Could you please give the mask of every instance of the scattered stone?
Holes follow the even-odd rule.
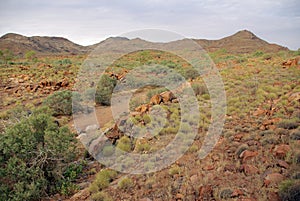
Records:
[[[138,201],[153,201],[151,199],[146,197],[147,198],[143,198]]]
[[[182,193],[177,193],[176,196],[176,200],[183,200],[184,199],[184,195],[180,194]]]
[[[245,162],[248,160],[249,160],[257,156],[258,154],[258,152],[256,151],[252,151],[246,150],[242,152],[239,157],[242,158],[242,161]]]
[[[190,180],[192,184],[196,184],[199,180],[199,179],[198,175],[192,175],[190,178]]]
[[[214,170],[214,168],[215,168],[213,164],[209,165],[208,165],[204,167],[203,166],[203,170],[210,171],[210,170]]]
[[[279,197],[278,193],[274,192],[270,192],[268,195],[268,200],[275,201],[281,201],[280,197]]]
[[[241,168],[247,176],[252,175],[259,174],[259,169],[256,167],[252,165],[243,164],[241,167]]]
[[[211,186],[209,185],[204,185],[203,187],[202,185],[199,189],[199,199],[202,200],[209,200],[213,195],[213,190]]]
[[[280,144],[282,145],[277,145],[274,149],[274,155],[278,157],[279,158],[284,158],[286,155],[290,150],[290,146],[285,144]]]
[[[265,186],[273,185],[277,185],[282,181],[284,180],[284,176],[279,173],[270,173],[272,174],[268,174],[265,178],[264,182]]]
[[[282,160],[278,160],[277,165],[280,167],[287,169],[289,168],[289,164],[286,162]]]
[[[234,141],[240,142],[244,135],[242,134],[236,134],[234,137]]]
[[[243,191],[242,191],[239,189],[235,189],[231,195],[231,198],[234,198],[244,195]]]

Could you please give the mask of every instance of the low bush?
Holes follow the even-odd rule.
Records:
[[[284,180],[279,186],[279,192],[278,192],[281,199],[287,201],[299,201],[300,199],[300,181],[298,180]]]
[[[94,194],[92,194],[91,199],[94,201],[113,201],[113,199],[106,193],[102,191],[98,192]]]
[[[96,103],[103,105],[109,106],[111,103],[111,99],[114,87],[116,86],[117,82],[118,81],[114,78],[111,78],[111,77],[105,74],[103,74],[97,86],[96,90],[95,99]]]
[[[277,127],[287,129],[294,129],[298,127],[299,125],[299,123],[297,119],[287,119],[280,121],[277,125]]]
[[[104,189],[108,187],[111,181],[116,178],[117,174],[117,172],[113,170],[104,169],[106,170],[102,170],[97,174],[95,179],[91,184],[89,188],[89,191],[92,193],[97,193]]]
[[[72,114],[72,110],[76,111],[80,110],[81,106],[75,101],[72,107],[72,98],[77,98],[78,101],[80,99],[80,95],[78,93],[67,90],[62,90],[64,91],[59,91],[55,92],[47,97],[44,101],[43,104],[53,110],[53,114],[54,116],[65,115],[70,115]]]
[[[126,177],[124,178],[118,182],[118,186],[120,189],[124,189],[127,190],[131,188],[131,186],[132,188],[134,184],[131,178]]]
[[[77,157],[76,146],[76,141],[73,135],[67,127],[60,127],[54,122],[54,118],[46,112],[48,110],[42,109],[34,110],[30,116],[22,117],[19,122],[6,129],[4,133],[0,135],[0,193],[3,200],[39,200],[44,196],[53,194],[57,192],[68,194],[75,191],[76,187],[72,180],[76,177],[77,173],[70,175],[67,170],[74,169],[67,165]]]

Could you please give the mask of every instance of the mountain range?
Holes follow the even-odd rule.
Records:
[[[16,55],[24,55],[28,51],[33,50],[39,55],[55,55],[78,54],[85,54],[91,51],[99,45],[102,46],[118,46],[118,43],[122,43],[122,41],[130,41],[134,43],[150,43],[144,40],[138,39],[130,39],[119,37],[110,37],[105,40],[93,45],[87,46],[82,46],[62,37],[35,36],[29,37],[24,36],[19,34],[11,33],[3,35],[0,39],[0,50],[8,49]],[[230,36],[218,40],[192,39],[195,41],[205,49],[206,51],[211,52],[221,49],[226,49],[228,53],[250,53],[258,50],[266,52],[275,52],[283,50],[283,51],[288,50],[288,48],[275,44],[271,44],[261,39],[251,32],[247,30],[242,30]]]

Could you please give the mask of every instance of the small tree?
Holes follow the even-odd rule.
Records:
[[[69,163],[75,160],[76,152],[76,142],[74,137],[67,127],[58,127],[53,118],[45,109],[40,109],[35,111],[28,117],[22,118],[20,122],[7,129],[4,133],[0,135],[0,193],[2,200],[38,200],[42,197],[55,192],[57,183],[64,179],[63,174]]]
[[[54,113],[53,115],[55,116],[64,115],[71,115],[72,113],[72,99],[73,95],[76,99],[76,96],[79,100],[80,98],[78,93],[67,90],[62,90],[64,91],[58,91],[48,96],[44,101],[44,105],[45,105],[52,109]],[[74,102],[73,109],[75,111],[80,110],[80,106],[81,107],[77,102]]]
[[[109,75],[104,74],[101,78],[97,86],[96,90],[95,99],[96,103],[103,105],[110,105],[110,101],[112,96],[113,90],[117,83],[117,80],[108,76]]]

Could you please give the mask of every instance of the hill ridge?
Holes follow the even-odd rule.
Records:
[[[32,36],[28,37],[20,34],[14,33],[8,33],[0,37],[0,50],[7,49],[11,50],[14,54],[19,55],[24,55],[27,51],[34,50],[38,54],[42,55],[63,54],[83,54],[87,53],[92,50],[99,45],[110,45],[117,46],[121,41],[121,43],[125,41],[134,43],[138,41],[144,43],[152,43],[141,38],[130,39],[123,37],[110,37],[93,45],[85,46],[80,45],[73,42],[68,39],[63,37],[51,36]],[[275,52],[283,50],[284,51],[288,50],[288,48],[275,44],[271,44],[255,35],[255,34],[248,30],[240,30],[232,35],[224,37],[220,39],[213,40],[203,39],[192,39],[202,46],[206,51],[211,52],[221,49],[225,49],[229,53],[250,53],[258,50],[266,52]],[[179,42],[180,40],[176,41],[171,42]]]

